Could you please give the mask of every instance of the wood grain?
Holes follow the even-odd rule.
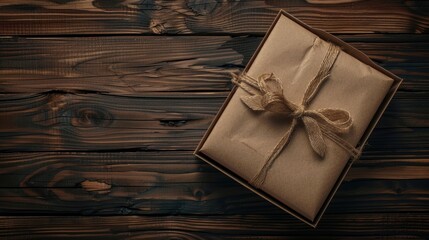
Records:
[[[118,187],[153,187],[186,183],[225,183],[225,177],[219,177],[218,171],[193,156],[192,151],[170,151],[152,152],[147,152],[42,152],[20,153],[3,153],[0,157],[0,188],[12,187],[16,188],[20,187],[27,188],[56,187],[61,188],[72,187],[85,188],[80,185],[87,180],[91,182],[97,181]],[[429,178],[429,159],[373,159],[363,156],[363,158],[356,162],[345,181],[376,179],[387,180],[385,179],[400,180],[425,179]]]
[[[6,94],[0,97],[1,107],[0,130],[0,151],[64,151],[77,150],[82,151],[119,150],[123,151],[132,150],[194,150],[226,96],[226,92],[152,93],[141,97],[133,96],[120,96],[96,94],[79,94],[59,92],[53,92],[38,94]],[[382,157],[402,158],[410,155],[423,157],[428,155],[429,144],[426,140],[429,136],[429,130],[427,118],[426,104],[428,97],[426,92],[409,94],[405,92],[397,95],[391,106],[387,111],[383,120],[384,124],[375,130],[370,139],[364,154],[373,157]]]
[[[93,217],[43,216],[13,216],[0,218],[0,235],[7,238],[22,239],[59,239],[81,238],[90,239],[122,239],[126,238],[137,239],[278,239],[358,239],[382,239],[384,235],[389,239],[426,239],[429,233],[429,222],[428,215],[424,213],[416,214],[402,214],[392,213],[366,214],[326,214],[320,223],[318,229],[309,229],[306,225],[287,215],[280,216],[264,215],[212,216],[131,216]]]
[[[94,91],[104,93],[136,95],[152,91],[230,91],[230,73],[242,70],[249,60],[261,40],[261,37],[197,36],[174,37],[166,36],[134,36],[111,37],[39,38],[0,38],[0,92],[11,93],[26,93],[43,92],[49,90],[80,91]],[[429,91],[429,35],[396,35],[341,35],[340,37],[365,53],[382,66],[405,79],[399,90],[414,91]]]
[[[244,188],[200,160],[194,158],[191,151],[164,151],[153,152],[69,153],[65,152],[51,153],[11,153],[3,154],[0,159],[0,214],[66,214],[81,215],[186,214],[247,214],[250,207],[253,214],[274,214],[285,215],[285,213]],[[328,213],[395,212],[414,212],[429,211],[429,159],[400,159],[396,160],[384,159],[377,160],[363,159],[355,164],[328,209]]]
[[[393,0],[351,1],[337,0],[325,1],[303,0],[281,1],[224,1],[202,0],[179,1],[157,0],[101,1],[97,0],[89,1],[49,1],[7,0],[0,3],[0,35],[44,35],[97,34],[191,34],[195,33],[264,34],[273,20],[279,9],[284,9],[312,26],[336,33],[426,33],[429,25],[428,6],[426,1],[412,0]]]
[[[160,0],[2,0],[0,8],[0,239],[323,239],[429,239],[429,46],[429,1],[409,0],[261,0],[239,1],[197,0],[178,1]],[[244,188],[208,165],[192,156],[193,151],[230,90],[230,73],[243,70],[275,16],[281,7],[309,25],[329,31],[369,55],[372,60],[405,79],[370,139],[361,160],[356,162],[330,204],[317,229],[312,229]]]
[[[73,149],[78,150],[113,150],[117,149],[126,150],[138,149],[145,150],[191,150],[196,144],[226,97],[226,93],[184,93],[168,94],[162,93],[138,97],[113,96],[97,94],[67,94],[55,92],[45,94],[23,95],[4,95],[1,104],[2,109],[1,116],[1,149],[9,151],[43,151]]]

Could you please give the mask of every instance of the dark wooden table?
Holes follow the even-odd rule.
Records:
[[[131,238],[148,239],[305,239],[328,238],[353,239],[357,237],[365,239],[428,239],[429,232],[429,2],[416,0],[336,0],[244,1],[196,0],[182,1],[150,0],[74,1],[70,0],[1,0],[0,5],[0,216],[0,239],[64,239],[68,238],[113,239]],[[311,25],[329,31],[366,53],[376,62],[405,79],[403,84],[369,141],[361,160],[356,163],[326,212],[317,229],[313,229],[273,206],[192,156],[192,152],[231,88],[229,73],[243,69],[280,7]]]

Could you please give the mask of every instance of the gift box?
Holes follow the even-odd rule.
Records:
[[[366,55],[337,38],[323,31],[312,28],[282,10],[278,15],[255,53],[243,72],[232,77],[235,86],[213,121],[194,154],[260,196],[312,226],[316,226],[332,198],[354,161],[358,159],[364,145],[397,89],[402,80],[398,77],[373,63]]]

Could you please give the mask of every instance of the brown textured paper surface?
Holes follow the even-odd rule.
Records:
[[[310,220],[314,220],[349,159],[348,153],[325,137],[327,148],[326,156],[322,159],[313,152],[303,126],[299,125],[291,136],[291,140],[274,162],[261,189],[281,202]],[[266,156],[290,126],[290,120],[272,113],[252,111],[241,102],[240,97],[247,94],[241,89],[237,89],[202,146],[200,151],[249,182],[262,166]],[[273,72],[282,82],[285,96],[296,103],[300,103],[307,85],[317,73],[328,47],[328,43],[290,19],[282,15],[270,33],[248,70],[248,75],[257,78],[260,74]],[[325,82],[310,105],[308,109],[329,108],[339,108],[350,112],[354,122],[350,132],[342,136],[353,145],[357,144],[393,83],[392,79],[342,51],[333,67],[330,78]]]

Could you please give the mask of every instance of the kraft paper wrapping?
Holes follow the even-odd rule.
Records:
[[[310,220],[314,220],[349,159],[349,154],[326,137],[327,151],[325,156],[322,160],[311,148],[304,128],[301,123],[295,130],[288,145],[281,152],[270,169],[264,183],[260,189]],[[248,94],[241,89],[237,89],[201,148],[200,151],[249,182],[262,166],[267,155],[290,126],[290,120],[281,115],[265,112],[254,112],[242,103],[240,97]],[[254,78],[264,73],[273,73],[282,80],[284,95],[296,103],[300,103],[309,82],[316,75],[328,47],[328,43],[285,16],[281,16],[264,43],[248,70],[247,74]],[[384,98],[393,83],[393,79],[342,51],[339,55],[332,69],[331,75],[321,88],[308,109],[337,108],[349,111],[353,120],[353,125],[349,133],[340,135],[352,145],[357,144]]]

